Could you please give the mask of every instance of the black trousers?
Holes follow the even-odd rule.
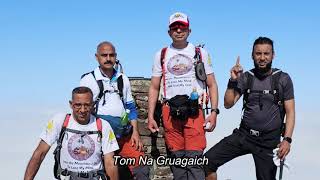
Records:
[[[204,154],[205,157],[209,159],[209,163],[205,167],[206,172],[217,172],[218,167],[235,158],[244,155],[248,154],[252,154],[254,161],[256,169],[256,176],[257,180],[275,180],[277,168],[273,161],[273,149],[277,147],[280,142],[280,131],[274,131],[267,134],[263,134],[262,136],[258,137],[251,135],[244,127],[239,129],[235,129],[231,135],[223,139]]]

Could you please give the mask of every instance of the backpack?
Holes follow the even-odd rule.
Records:
[[[97,114],[98,110],[99,103],[101,99],[105,94],[111,92],[107,90],[105,91],[104,92],[104,88],[102,80],[96,80],[96,78],[94,74],[94,71],[91,71],[91,72],[83,74],[81,77],[81,79],[85,76],[89,74],[93,74],[92,75],[96,81],[99,88],[99,93],[97,98],[94,103],[95,103],[95,115]],[[118,89],[117,93],[118,93],[123,104],[123,105],[125,104],[123,98],[123,86],[124,88],[123,78],[121,74],[117,79],[117,85]],[[103,104],[104,105],[105,103],[105,98]]]
[[[64,120],[61,131],[60,130],[59,138],[57,142],[57,145],[55,149],[53,154],[54,154],[55,163],[54,164],[54,175],[56,179],[59,179],[59,177],[64,170],[61,167],[60,160],[60,156],[62,145],[63,139],[66,131],[67,131],[78,134],[89,134],[87,135],[94,134],[98,134],[98,138],[101,142],[102,136],[102,123],[100,118],[97,118],[96,121],[97,131],[81,131],[67,128],[71,115],[72,114],[67,114]],[[103,161],[103,158],[102,159]]]
[[[268,94],[272,94],[274,98],[273,102],[278,106],[280,113],[281,120],[284,121],[285,113],[284,102],[284,98],[283,91],[280,91],[280,87],[281,89],[282,87],[279,82],[280,77],[282,73],[283,72],[279,69],[272,69],[271,88],[272,89],[260,90],[253,90],[254,78],[253,68],[252,70],[248,71],[244,74],[247,79],[244,90],[243,102],[243,106],[242,111],[246,108],[249,101],[248,98],[251,93],[258,93],[259,95],[259,106],[261,110],[263,105],[263,104],[260,100],[261,96],[264,95]]]

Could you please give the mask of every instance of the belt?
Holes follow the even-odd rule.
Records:
[[[244,126],[240,126],[240,129],[242,129],[249,133],[251,136],[260,137],[264,134],[260,131],[255,130],[253,129],[245,128]]]
[[[245,131],[251,135],[251,136],[258,137],[262,137],[262,136],[276,132],[279,132],[280,135],[281,129],[277,129],[268,131],[259,131],[251,128],[245,125],[243,125],[245,124],[241,122],[240,126],[240,130],[241,129]]]
[[[102,170],[97,171],[81,172],[75,172],[64,170],[61,174],[65,176],[77,177],[86,178],[90,179],[96,177],[100,175],[99,172],[100,171]]]

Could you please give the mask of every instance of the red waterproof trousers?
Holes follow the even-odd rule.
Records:
[[[165,141],[170,151],[188,150],[197,151],[202,151],[205,149],[206,145],[205,131],[203,127],[204,121],[204,117],[200,108],[198,117],[190,117],[185,121],[178,120],[174,119],[169,115],[170,107],[165,103],[162,108],[163,116],[163,122],[165,133]]]

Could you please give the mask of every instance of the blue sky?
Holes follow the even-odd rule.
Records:
[[[117,49],[118,55],[127,75],[150,77],[154,53],[171,42],[167,34],[168,18],[173,12],[180,11],[189,15],[192,32],[189,39],[194,44],[203,43],[213,58],[213,64],[219,88],[221,113],[216,131],[208,136],[208,143],[210,147],[219,140],[230,133],[239,123],[241,103],[231,110],[224,110],[223,105],[223,96],[229,76],[230,69],[239,54],[243,67],[247,70],[252,67],[251,50],[253,41],[260,36],[267,36],[274,40],[276,56],[273,65],[289,73],[293,80],[295,88],[297,121],[292,150],[289,160],[292,166],[291,171],[285,174],[289,179],[314,178],[320,166],[319,157],[316,153],[320,151],[318,140],[320,124],[318,120],[320,115],[318,105],[320,98],[317,92],[320,88],[318,81],[320,40],[320,3],[316,1],[227,1],[182,1],[174,0],[152,1],[66,1],[13,1],[0,2],[0,61],[0,80],[3,85],[0,91],[2,117],[0,123],[2,129],[0,139],[5,145],[0,149],[1,168],[7,164],[9,175],[0,173],[0,179],[13,179],[21,179],[27,162],[38,141],[38,136],[46,122],[54,113],[69,110],[67,102],[71,91],[77,85],[82,74],[90,71],[97,66],[94,56],[96,45],[100,42],[106,40],[113,42]],[[220,179],[255,179],[253,161],[250,156],[245,156],[228,163],[219,170]],[[45,163],[40,169],[38,179],[52,178],[52,155],[48,154]]]

